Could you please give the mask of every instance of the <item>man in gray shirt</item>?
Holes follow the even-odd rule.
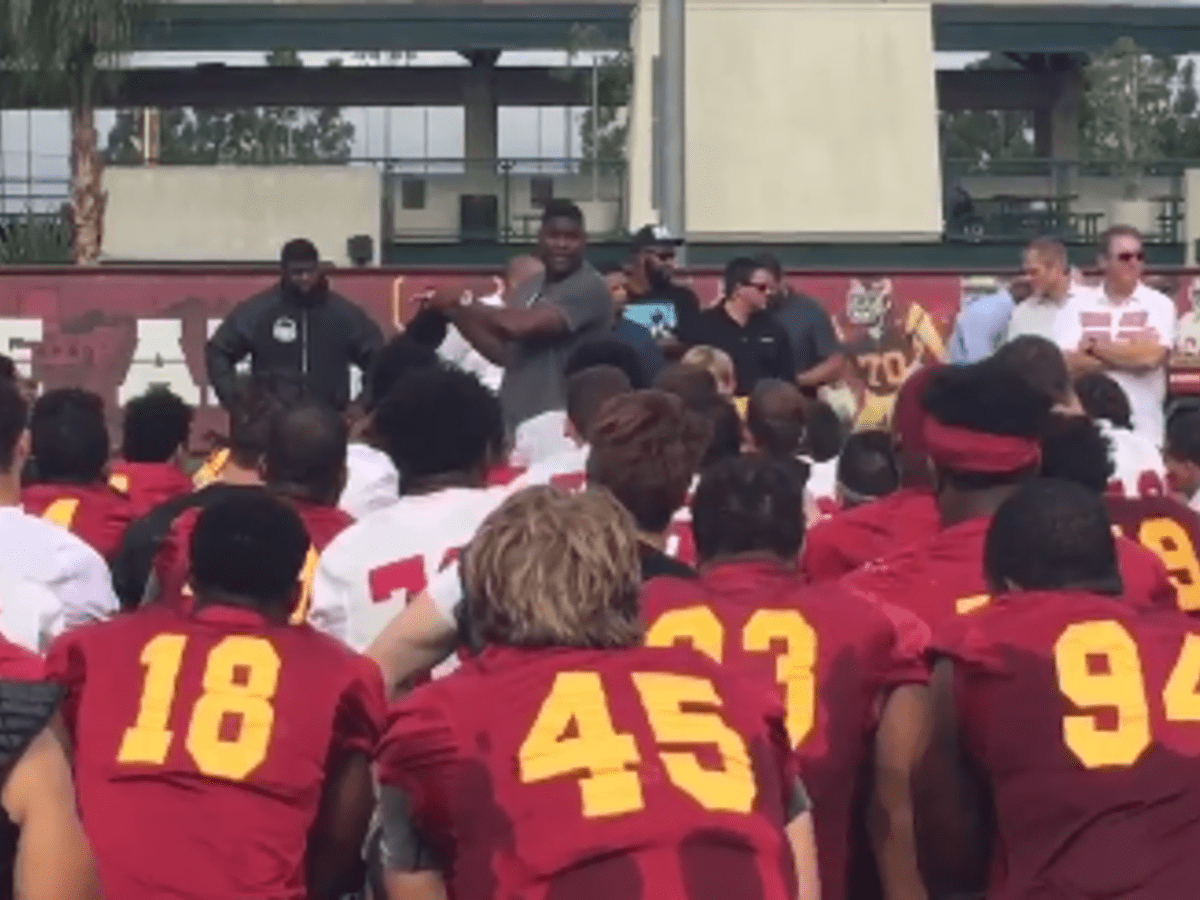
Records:
[[[441,290],[425,297],[425,306],[445,313],[465,339],[483,355],[505,369],[500,394],[508,430],[513,433],[520,424],[546,412],[565,409],[564,367],[569,354],[579,343],[606,334],[613,316],[613,304],[604,278],[585,260],[586,234],[582,212],[575,203],[557,198],[546,203],[539,232],[538,254],[545,270],[515,286],[508,304],[502,308],[461,302],[459,293]]]

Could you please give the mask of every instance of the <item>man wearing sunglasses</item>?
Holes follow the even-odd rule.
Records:
[[[626,299],[623,317],[649,329],[669,358],[678,359],[694,342],[692,333],[701,308],[696,295],[689,287],[674,282],[676,251],[683,241],[660,226],[647,225],[633,235],[627,279],[625,283]]]
[[[1131,404],[1133,429],[1161,447],[1164,433],[1164,405],[1167,385],[1166,363],[1176,335],[1177,311],[1172,298],[1142,283],[1145,257],[1141,235],[1135,228],[1118,224],[1101,236],[1099,259],[1104,281],[1080,306],[1078,354],[1072,358],[1077,374],[1102,371],[1110,375],[1124,390]]]

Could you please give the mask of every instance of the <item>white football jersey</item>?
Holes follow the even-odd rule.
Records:
[[[806,488],[810,499],[815,507],[819,519],[825,519],[840,511],[840,506],[837,496],[837,475],[838,457],[822,462],[814,462],[809,459],[810,473]]]
[[[1109,493],[1132,498],[1163,495],[1167,493],[1165,466],[1160,452],[1150,439],[1141,433],[1114,426],[1106,420],[1099,420],[1098,424],[1102,432],[1110,441],[1110,456],[1114,465],[1114,473],[1109,484]]]
[[[398,501],[399,495],[399,477],[396,469],[390,458],[383,452],[366,444],[354,442],[347,447],[347,480],[339,501],[339,507],[357,520]]]
[[[348,625],[348,642],[356,651],[364,651],[401,609],[457,558],[458,550],[471,540],[482,521],[511,493],[509,487],[495,488],[451,488],[425,495],[404,495],[394,504],[365,516],[333,540],[321,555],[313,585],[313,603],[344,609]]]
[[[119,604],[113,588],[109,568],[98,552],[66,529],[37,517],[26,514],[20,507],[0,507],[0,556],[6,572],[11,578],[34,583],[47,589],[57,602],[52,606],[47,604],[45,594],[38,591],[37,642],[29,646],[34,625],[25,612],[0,614],[0,629],[7,629],[6,623],[17,617],[25,622],[6,631],[12,640],[36,651],[47,640],[68,629],[91,622],[103,621],[118,612]],[[0,611],[6,601],[0,596]]]
[[[586,470],[589,448],[585,445],[573,447],[532,465],[509,486],[513,492],[531,486],[550,484],[566,491],[582,490],[586,485]]]

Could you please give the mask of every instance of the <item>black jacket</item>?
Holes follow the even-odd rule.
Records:
[[[280,284],[243,302],[227,316],[206,346],[206,362],[209,380],[222,404],[227,408],[235,393],[235,365],[249,354],[253,374],[300,374],[313,395],[328,401],[341,411],[350,403],[350,364],[367,371],[384,340],[380,329],[363,310],[322,284],[314,294],[304,298],[286,290]]]

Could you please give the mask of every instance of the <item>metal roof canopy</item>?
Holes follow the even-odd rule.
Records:
[[[568,46],[581,28],[589,34],[588,46],[600,49],[627,47],[633,0],[516,0],[504,2],[461,1],[426,3],[355,0],[348,2],[246,2],[166,2],[156,7],[152,19],[140,26],[137,43],[140,49],[166,51],[265,51],[277,48],[320,51],[523,49],[556,49]],[[1200,5],[1164,2],[1156,4],[1120,5],[1097,3],[934,3],[934,42],[938,51],[1086,52],[1104,49],[1126,35],[1148,50],[1167,53],[1200,51]]]
[[[474,3],[460,2],[429,4],[369,2],[323,2],[163,3],[154,8],[151,19],[140,24],[135,41],[138,49],[149,51],[267,51],[281,47],[301,51],[462,51],[478,49],[560,49],[575,43],[580,32],[587,33],[587,50],[628,47],[632,2],[553,2]]]

